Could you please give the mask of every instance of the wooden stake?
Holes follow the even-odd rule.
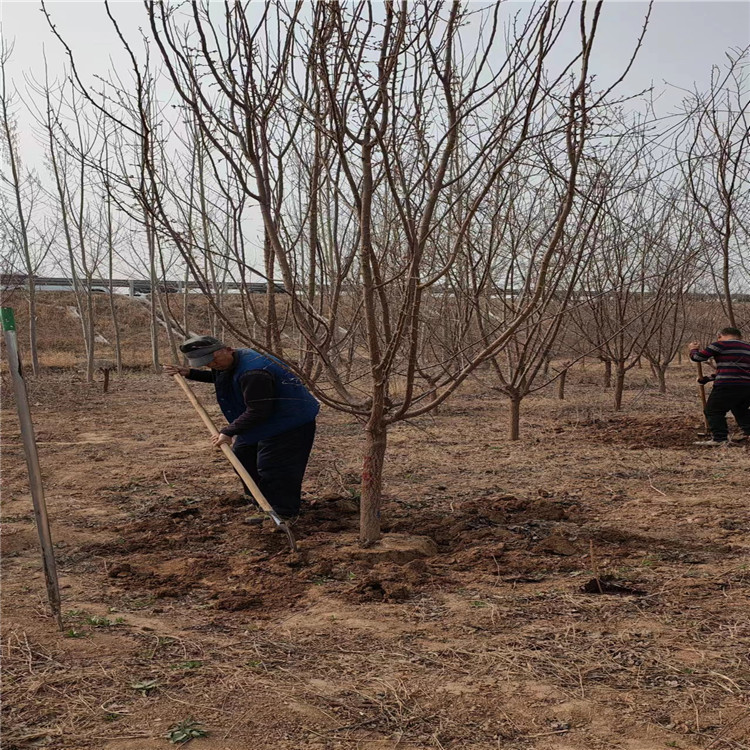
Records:
[[[19,419],[21,433],[27,465],[36,525],[43,554],[42,559],[48,598],[53,613],[57,621],[59,629],[63,631],[59,588],[53,547],[39,463],[34,430],[29,407],[27,392],[21,369],[13,308],[2,307],[0,314]]]

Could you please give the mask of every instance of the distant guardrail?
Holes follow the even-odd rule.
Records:
[[[98,278],[87,282],[79,280],[79,285],[87,286],[95,293],[108,293],[110,288],[127,289],[130,296],[151,294],[152,286],[150,280],[140,279],[104,279]],[[39,291],[74,291],[74,279],[66,277],[34,276],[34,286]],[[156,287],[159,292],[176,293],[203,289],[202,285],[194,281],[167,280],[156,283]],[[267,293],[267,282],[223,282],[216,285],[220,291],[245,291],[249,293]],[[1,274],[0,279],[0,287],[5,291],[28,287],[29,276],[25,274]],[[286,288],[280,282],[274,282],[275,292],[284,293]]]

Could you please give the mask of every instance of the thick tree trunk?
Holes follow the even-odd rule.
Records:
[[[516,396],[510,396],[510,412],[509,435],[510,440],[513,441],[519,440],[520,434],[520,412],[521,398]]]
[[[612,361],[604,359],[604,387],[608,389],[612,387]]]
[[[369,545],[377,541],[381,534],[381,527],[380,510],[382,495],[382,482],[384,459],[387,441],[387,429],[382,418],[371,417],[365,429],[365,448],[361,481],[360,540],[362,544]]]
[[[365,452],[363,466],[360,517],[360,540],[363,545],[369,545],[380,539],[380,508],[382,496],[382,478],[386,441],[385,409],[386,377],[381,367],[382,363],[379,338],[380,323],[376,309],[376,291],[373,271],[372,220],[371,209],[373,190],[372,163],[372,145],[368,128],[365,133],[365,141],[362,147],[362,179],[360,221],[360,243],[359,250],[363,288],[362,293],[372,380],[372,404],[370,410],[370,417],[366,426]]]
[[[565,400],[565,387],[568,369],[562,371],[558,380],[558,400]]]
[[[622,400],[624,388],[625,375],[626,373],[624,363],[617,363],[615,379],[614,406],[615,411],[620,411],[622,406]]]
[[[659,392],[663,394],[667,393],[666,378],[666,367],[654,366],[659,386]]]

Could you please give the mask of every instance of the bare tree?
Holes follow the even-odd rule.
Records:
[[[43,97],[44,109],[37,112],[37,120],[41,126],[54,187],[50,193],[62,228],[66,261],[58,261],[69,268],[74,287],[78,316],[81,322],[86,358],[86,380],[91,383],[94,377],[96,336],[93,279],[100,275],[107,249],[106,235],[102,234],[103,208],[100,198],[94,191],[96,170],[92,165],[98,152],[103,120],[101,115],[88,120],[84,108],[85,100],[71,83],[53,88],[48,79],[36,91]]]
[[[695,290],[696,281],[705,273],[705,265],[698,260],[706,254],[698,228],[701,223],[695,219],[696,207],[682,185],[673,188],[661,181],[658,189],[652,193],[652,200],[659,208],[659,220],[651,224],[647,237],[652,249],[646,271],[658,279],[658,284],[652,286],[652,293],[658,295],[652,318],[653,333],[646,342],[643,354],[650,364],[661,393],[667,393],[666,373],[669,366],[682,349],[688,325],[688,303]]]
[[[107,254],[107,260],[109,283],[109,303],[114,335],[115,367],[119,376],[122,372],[123,362],[122,357],[121,334],[113,283],[114,279],[115,248],[117,241],[118,228],[116,224],[115,211],[109,175],[110,171],[110,139],[105,126],[103,150],[99,157],[104,168],[101,173],[105,213],[105,226]]]
[[[520,438],[520,403],[531,392],[550,384],[550,366],[554,348],[592,249],[605,196],[605,185],[599,185],[600,169],[595,161],[582,166],[574,209],[566,226],[546,285],[535,309],[507,342],[503,350],[489,358],[498,383],[495,387],[508,398],[510,405],[509,437],[512,441]],[[487,342],[493,331],[515,317],[535,289],[536,256],[543,251],[565,205],[563,198],[568,186],[564,171],[547,154],[531,168],[533,154],[527,154],[524,160],[526,186],[515,179],[507,185],[507,194],[497,200],[494,213],[483,225],[491,229],[484,243],[473,249],[472,269],[479,267],[478,258],[492,254],[492,248],[500,248],[497,268],[482,278],[487,287],[484,300],[477,294],[477,322],[483,344]]]
[[[679,286],[693,274],[694,251],[691,245],[692,228],[675,220],[676,210],[671,197],[660,198],[664,185],[654,182],[648,169],[645,174],[637,174],[634,186],[620,193],[609,206],[600,232],[598,253],[589,265],[583,278],[583,304],[575,307],[571,318],[577,333],[579,351],[594,350],[605,363],[611,363],[614,369],[614,409],[621,410],[626,373],[638,365],[650,346],[652,352],[661,352],[656,358],[664,368],[674,355],[671,347],[667,347],[663,327],[678,308],[684,290]]]
[[[687,139],[687,153],[682,162],[694,199],[703,212],[711,241],[708,245],[711,261],[718,256],[720,272],[716,281],[723,303],[726,317],[733,326],[738,325],[733,296],[742,280],[737,277],[739,268],[748,269],[746,249],[750,234],[750,91],[747,84],[750,67],[750,53],[747,49],[729,54],[726,69],[713,68],[707,92],[696,91],[684,101],[688,130],[678,147]]]
[[[459,4],[366,4],[269,5],[256,9],[226,3],[221,14],[196,1],[190,10],[146,0],[151,32],[176,92],[195,120],[213,158],[229,167],[237,189],[259,208],[263,224],[267,281],[278,271],[301,344],[299,360],[289,363],[328,405],[361,419],[365,433],[360,534],[366,545],[377,540],[387,431],[393,423],[429,412],[450,396],[481,362],[500,351],[534,314],[563,265],[558,262],[573,206],[593,114],[606,104],[611,90],[593,91],[589,66],[602,5],[582,5],[577,20],[579,49],[561,64],[553,63],[551,52],[574,19],[570,5],[562,11],[557,3],[531,6],[516,18],[505,38],[500,4],[476,12]],[[450,272],[460,266],[468,237],[487,214],[499,182],[521,157],[527,142],[548,139],[558,154],[559,204],[537,250],[530,258],[525,302],[477,343],[476,325],[462,327],[468,343],[457,362],[443,367],[440,378],[426,382],[419,374],[426,332],[441,328],[431,315],[443,305]],[[163,235],[178,248],[196,280],[205,278],[206,241],[186,226],[175,191],[164,185],[158,169],[147,159],[148,182],[133,192]],[[131,56],[136,84],[129,96],[97,96],[79,80],[79,85],[103,112],[121,124],[147,154],[149,137],[142,67],[123,37]],[[270,348],[241,328],[223,311],[211,283],[200,284],[228,332],[258,348]],[[470,27],[472,55],[465,53]]]
[[[22,270],[27,278],[29,321],[29,346],[33,375],[39,375],[39,364],[37,341],[36,285],[35,277],[49,250],[50,243],[46,241],[45,232],[35,225],[33,215],[38,208],[42,195],[41,185],[34,174],[24,170],[19,151],[17,127],[13,109],[15,101],[7,81],[7,63],[13,51],[13,46],[0,41],[0,110],[2,134],[0,141],[1,150],[7,162],[8,171],[0,171],[0,184],[3,188],[3,204],[0,212],[8,247],[12,249],[13,257],[8,259],[7,270]]]

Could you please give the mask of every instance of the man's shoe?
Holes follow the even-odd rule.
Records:
[[[698,446],[707,447],[727,445],[729,441],[725,440],[719,441],[712,439],[708,440],[694,442],[693,445]]]

